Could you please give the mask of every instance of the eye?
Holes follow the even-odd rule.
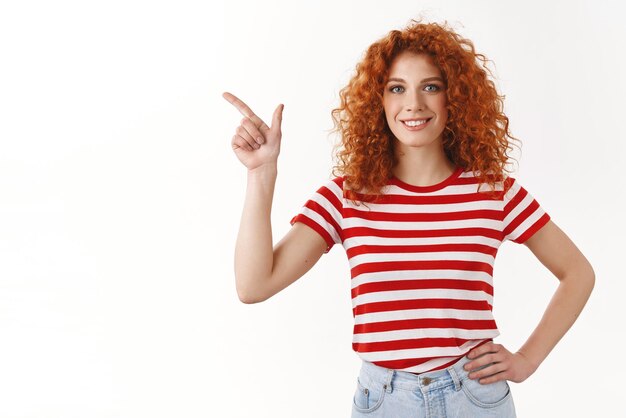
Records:
[[[440,87],[438,85],[434,84],[430,84],[425,87],[426,88],[433,87],[436,89],[432,90],[428,90],[426,91],[430,91],[432,92],[440,90]]]
[[[399,88],[403,88],[402,86],[396,85],[389,88],[389,90],[390,92],[394,93],[394,89]]]

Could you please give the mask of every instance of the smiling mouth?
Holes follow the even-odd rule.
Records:
[[[428,119],[415,120],[407,121],[402,121],[402,122],[406,127],[411,128],[419,127],[424,125],[429,122],[432,118],[428,118]]]

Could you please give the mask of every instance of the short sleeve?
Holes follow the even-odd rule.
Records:
[[[505,180],[505,188],[506,192],[503,197],[502,232],[503,237],[502,241],[509,240],[521,244],[525,242],[550,220],[550,216],[542,207],[534,197],[515,179],[508,176]]]
[[[335,179],[329,180],[318,189],[303,206],[298,214],[293,217],[290,222],[292,226],[296,222],[301,222],[309,226],[324,238],[327,244],[327,250],[323,253],[328,253],[335,243],[339,244],[343,242],[342,222],[343,194],[342,188],[343,182],[342,177],[335,177]]]

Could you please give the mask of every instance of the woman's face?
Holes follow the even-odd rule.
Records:
[[[403,144],[410,147],[418,147],[431,145],[435,142],[441,142],[448,115],[446,105],[446,99],[445,84],[440,71],[428,55],[405,51],[399,54],[393,61],[389,71],[389,76],[383,95],[383,105],[387,122],[394,136]],[[419,123],[427,119],[426,123],[415,126],[407,126],[406,120],[415,120]]]

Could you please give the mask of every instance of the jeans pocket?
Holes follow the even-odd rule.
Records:
[[[507,380],[502,380],[487,384],[480,384],[477,379],[471,379],[467,377],[461,380],[461,386],[464,392],[471,402],[480,407],[485,408],[492,408],[500,405],[507,401],[512,396]]]
[[[360,375],[357,379],[356,389],[353,398],[353,409],[361,413],[371,412],[379,408],[384,399],[386,391],[386,385],[378,382],[371,382],[368,380],[364,380]]]

